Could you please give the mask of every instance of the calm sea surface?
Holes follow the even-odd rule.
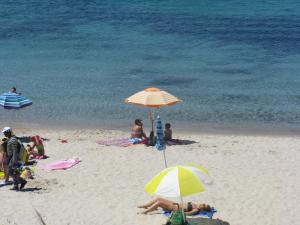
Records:
[[[179,123],[185,124],[240,127],[269,125],[300,128],[300,1],[292,0],[281,1],[277,0],[264,1],[218,0],[152,1],[118,0],[113,1],[97,0],[50,0],[46,1],[34,0],[0,0],[0,92],[5,92],[15,85],[21,93],[34,101],[32,106],[19,111],[0,110],[0,121],[30,122],[39,124],[82,125],[98,126],[111,124],[128,125],[136,117],[147,118],[147,109],[123,104],[124,99],[134,93],[150,86],[162,88],[181,98],[184,102],[174,107],[164,108],[159,111],[164,122]]]

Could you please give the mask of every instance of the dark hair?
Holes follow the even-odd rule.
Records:
[[[166,126],[164,127],[169,129],[171,126],[171,124],[170,123],[166,123],[165,125]]]
[[[138,125],[143,121],[140,119],[135,119],[135,124]]]
[[[12,131],[10,130],[5,131],[3,133],[4,135],[8,134],[12,134]]]
[[[208,212],[212,211],[211,210],[211,206],[210,205],[206,205],[203,209],[203,211]]]

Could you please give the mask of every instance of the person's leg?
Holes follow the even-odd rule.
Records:
[[[17,191],[19,190],[18,186],[18,182],[16,177],[15,174],[16,174],[15,172],[15,168],[11,166],[8,167],[8,172],[9,176],[12,176],[13,180],[13,188],[10,190],[17,190]]]
[[[153,199],[153,200],[146,204],[139,206],[137,207],[139,208],[143,208],[148,209],[146,208],[150,207],[159,201],[164,202],[168,202],[172,204],[175,202],[169,201],[169,200],[158,197],[158,198]]]
[[[26,180],[21,177],[20,176],[19,172],[16,168],[14,171],[14,177],[13,175],[14,182],[14,186],[17,186],[17,188],[20,183],[20,187],[19,190],[22,190],[26,184],[27,182]]]
[[[159,207],[163,209],[164,210],[172,211],[174,210],[176,206],[174,202],[170,201],[169,200],[160,198],[161,199],[159,199],[146,210],[142,213],[146,214],[153,211],[157,210]]]
[[[32,158],[36,158],[38,156],[38,152],[34,150],[31,150],[29,153],[29,158],[32,157]]]
[[[159,198],[156,198],[154,199],[148,203],[147,203],[143,205],[137,207],[139,208],[145,208],[145,209],[149,207],[157,202]]]

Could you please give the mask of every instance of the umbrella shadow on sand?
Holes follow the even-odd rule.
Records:
[[[174,139],[176,140],[168,141],[166,143],[167,146],[178,145],[190,145],[198,142],[191,140],[178,139]]]
[[[189,225],[231,225],[228,222],[220,220],[221,219],[216,219],[200,218],[188,218],[187,220]]]

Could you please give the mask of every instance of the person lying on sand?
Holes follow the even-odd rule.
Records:
[[[176,211],[180,209],[182,209],[182,206],[177,203],[174,202],[163,198],[157,198],[144,205],[138,206],[138,208],[142,208],[147,209],[141,213],[146,214],[156,210],[159,208],[161,208],[166,211]],[[205,204],[199,204],[188,202],[190,203],[184,204],[183,203],[183,209],[186,215],[194,215],[200,212],[200,211],[204,211],[208,212],[211,211],[211,207],[209,205]]]

